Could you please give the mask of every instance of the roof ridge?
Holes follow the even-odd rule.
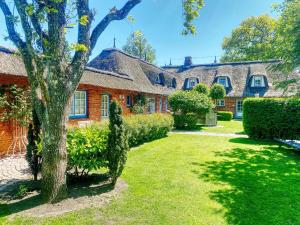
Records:
[[[86,70],[94,72],[103,74],[108,75],[109,75],[125,79],[130,80],[134,80],[126,74],[122,74],[110,71],[102,70],[92,67],[87,67],[89,66],[85,67],[85,71]]]
[[[14,49],[8,48],[0,45],[0,52],[3,52],[8,54],[12,54],[16,53],[16,50]]]
[[[152,63],[150,63],[142,59],[140,59],[140,58],[126,52],[120,49],[114,48],[105,48],[107,49],[103,49],[102,52],[107,51],[116,51],[129,57],[139,61],[143,63],[147,64],[161,70],[165,72],[170,73],[170,72],[159,66],[157,66]]]
[[[210,63],[200,64],[196,64],[186,67],[187,69],[197,67],[203,67],[207,66],[209,67],[216,66],[233,65],[251,64],[268,63],[272,63],[279,62],[281,61],[276,59],[273,59],[269,60],[262,60],[244,61],[234,62],[216,63]],[[162,68],[185,68],[185,66],[183,65],[168,65],[170,66],[166,65],[168,66],[162,66]]]

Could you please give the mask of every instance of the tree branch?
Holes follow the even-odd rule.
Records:
[[[78,24],[78,33],[77,44],[82,45],[87,49],[85,50],[78,50],[76,51],[72,60],[71,67],[70,80],[72,80],[73,85],[71,89],[75,89],[76,87],[74,84],[76,84],[80,81],[81,77],[80,74],[82,74],[84,70],[86,64],[88,60],[88,50],[90,46],[90,34],[91,24],[93,19],[93,15],[90,9],[89,8],[89,0],[77,0],[77,4]]]
[[[5,0],[0,0],[0,7],[4,15],[7,28],[10,40],[16,45],[18,49],[23,49],[21,48],[25,47],[25,42],[21,39],[20,35],[16,32],[14,21],[14,17]]]
[[[90,54],[94,48],[96,44],[98,39],[100,36],[110,23],[111,22],[116,20],[120,20],[124,19],[135,6],[142,2],[142,0],[128,0],[126,4],[124,5],[122,9],[112,11],[104,17],[94,29],[91,36],[90,41],[91,42],[90,49]]]

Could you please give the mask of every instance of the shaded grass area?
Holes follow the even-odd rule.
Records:
[[[198,128],[202,131],[214,133],[222,133],[229,134],[227,133],[236,134],[245,134],[242,120],[234,120],[230,121],[218,121],[218,126],[216,127],[206,127],[202,126]]]
[[[167,138],[148,143],[130,152],[128,162],[122,178],[129,186],[122,196],[114,200],[107,207],[86,209],[56,217],[44,218],[36,218],[20,217],[8,220],[2,219],[5,224],[153,224],[180,224],[214,225],[218,224],[257,225],[274,224],[278,225],[293,224],[300,224],[300,169],[299,164],[300,154],[286,147],[279,147],[275,142],[259,141],[243,138],[233,138],[198,136],[174,134]],[[12,211],[10,206],[2,206],[1,210]],[[23,204],[31,204],[27,202]]]

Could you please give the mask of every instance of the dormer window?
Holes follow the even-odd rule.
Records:
[[[196,86],[198,82],[197,83],[197,78],[190,78],[189,77],[188,82],[187,88],[191,89],[195,86]]]
[[[228,82],[228,78],[225,76],[221,76],[223,77],[218,77],[217,82],[217,83],[223,85],[226,89],[229,85]]]
[[[251,87],[265,87],[264,77],[262,76],[253,76],[252,83],[251,82]]]
[[[161,81],[160,76],[156,76],[156,80],[154,81],[158,84],[161,84]]]

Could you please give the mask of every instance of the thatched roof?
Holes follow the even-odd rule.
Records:
[[[230,82],[230,88],[228,91],[227,96],[232,97],[246,97],[255,96],[255,94],[259,94],[262,97],[277,97],[282,96],[284,90],[276,90],[274,86],[274,81],[279,79],[283,79],[287,76],[281,73],[272,71],[271,66],[272,65],[279,62],[274,60],[266,62],[258,61],[244,62],[224,63],[204,64],[196,65],[192,65],[188,67],[184,66],[166,66],[162,68],[174,73],[177,73],[178,79],[178,86],[184,89],[184,84],[186,79],[191,77],[195,77],[199,79],[199,81],[204,83],[210,87],[217,81],[217,77],[221,76],[225,76],[229,78]],[[265,78],[266,88],[251,88],[250,85],[252,79],[254,75],[261,75]],[[300,78],[300,74],[296,73],[288,75]]]
[[[125,90],[129,90],[146,93],[169,95],[173,90],[173,88],[169,88],[167,83],[175,76],[171,77],[170,73],[151,64],[145,62],[127,54],[115,49],[109,49],[103,51],[100,55],[91,61],[88,65],[80,82],[82,84],[87,84],[95,86],[99,86],[107,88]],[[27,76],[25,68],[21,58],[11,50],[0,47],[0,74],[22,76]],[[165,84],[157,84],[152,82],[152,77],[160,74],[164,72]]]

